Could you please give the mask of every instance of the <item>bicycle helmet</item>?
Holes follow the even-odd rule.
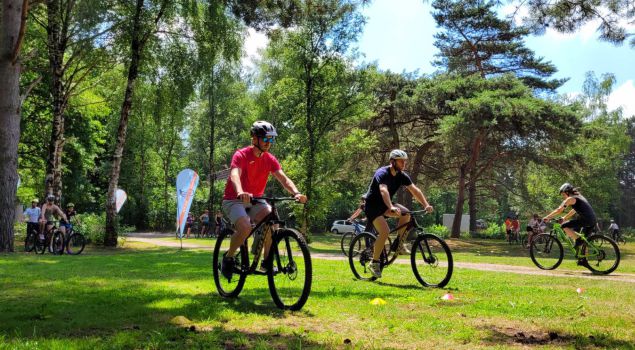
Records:
[[[53,201],[55,200],[55,196],[53,194],[49,194],[48,196],[47,194],[46,200],[49,201]]]
[[[68,203],[67,205],[67,209],[68,208],[74,207],[74,203],[70,202],[72,203]]]
[[[251,128],[251,134],[252,136],[263,137],[276,137],[277,133],[275,128],[271,123],[264,121],[257,121],[255,122],[254,122]]]
[[[391,160],[396,159],[408,159],[408,156],[406,152],[402,150],[397,149],[390,151],[390,155],[389,159]]]
[[[33,198],[35,199],[32,199],[31,203],[39,203],[39,200],[37,198]]]
[[[565,193],[569,194],[573,192],[574,190],[574,186],[567,182],[562,185],[559,190],[559,193]]]

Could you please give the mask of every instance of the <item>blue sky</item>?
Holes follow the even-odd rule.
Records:
[[[424,4],[423,0],[374,0],[361,12],[368,19],[358,42],[359,51],[364,54],[366,62],[376,62],[380,69],[396,72],[412,72],[418,69],[420,73],[432,73],[435,69],[431,64],[437,50],[433,43],[433,36],[438,30],[435,22],[430,13],[431,9],[430,4]],[[635,50],[626,45],[618,46],[599,41],[595,32],[598,24],[589,24],[574,34],[562,34],[549,30],[543,36],[529,36],[525,44],[538,55],[553,63],[559,69],[556,78],[570,78],[557,92],[564,94],[575,94],[581,92],[586,72],[594,71],[598,77],[605,73],[613,73],[616,77],[616,84],[607,104],[613,109],[620,107],[624,109],[624,116],[635,115]],[[259,56],[259,50],[266,46],[267,40],[265,35],[250,29],[245,44],[246,57],[242,62],[248,67],[253,67],[253,60]],[[501,13],[509,13],[511,7],[501,9]],[[630,26],[631,31],[635,32],[635,26]]]
[[[433,45],[433,36],[438,30],[435,22],[430,13],[431,6],[420,0],[375,0],[361,12],[368,19],[359,41],[359,49],[365,56],[365,61],[376,62],[381,69],[397,72],[418,70],[422,73],[431,73],[436,69],[430,64],[438,50]],[[538,55],[553,63],[560,70],[554,77],[571,79],[557,91],[561,93],[576,93],[581,91],[586,72],[593,71],[599,76],[604,73],[613,73],[617,77],[614,91],[609,100],[609,107],[616,108],[621,105],[628,114],[635,114],[635,50],[626,45],[618,46],[597,40],[596,26],[590,25],[582,28],[577,33],[564,35],[549,30],[545,35],[528,37],[526,44]]]

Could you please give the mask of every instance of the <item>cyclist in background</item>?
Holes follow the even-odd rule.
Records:
[[[577,232],[587,235],[591,234],[597,225],[597,221],[596,214],[586,198],[582,196],[578,189],[573,187],[570,183],[565,183],[560,187],[559,192],[564,200],[559,207],[543,218],[543,221],[548,222],[554,217],[563,212],[570,207],[571,209],[563,218],[564,222],[561,227],[567,235],[575,242],[576,252],[583,243]],[[587,267],[589,265],[585,257],[578,260],[578,265]],[[574,219],[570,219],[576,214],[579,216]]]
[[[407,153],[402,150],[396,149],[391,152],[389,157],[390,165],[381,167],[375,172],[367,193],[364,212],[366,213],[368,225],[372,224],[378,234],[375,242],[373,254],[373,260],[370,266],[370,271],[376,279],[381,277],[381,268],[379,260],[386,240],[389,234],[390,229],[385,217],[395,217],[399,218],[398,226],[405,225],[410,219],[409,210],[400,204],[392,203],[392,198],[399,188],[404,186],[423,207],[428,212],[432,212],[433,208],[428,202],[421,190],[415,185],[407,174],[403,172],[406,166],[406,162],[408,158]],[[406,227],[404,227],[397,233],[401,236],[404,232]]]
[[[613,239],[613,240],[617,241],[619,237],[619,228],[618,226],[612,218],[610,221],[610,226],[608,227],[608,231]]]
[[[358,207],[351,215],[347,220],[348,221],[352,223],[355,228],[355,233],[361,233],[361,226],[358,222],[354,221],[363,211],[365,207],[365,195],[364,195],[360,197],[360,202]]]
[[[27,223],[27,235],[32,232],[36,233],[39,232],[39,225],[38,225],[41,209],[37,206],[39,202],[38,199],[33,199],[31,202],[31,207],[26,209],[23,214],[24,215],[24,219]]]
[[[44,203],[41,209],[40,220],[40,232],[44,234],[51,230],[53,226],[55,218],[59,218],[60,222],[59,230],[65,236],[66,232],[66,228],[65,224],[68,224],[68,219],[63,211],[54,203],[55,199],[55,195],[49,194],[46,198],[46,203]],[[50,249],[53,250],[53,240],[51,240],[51,244]]]

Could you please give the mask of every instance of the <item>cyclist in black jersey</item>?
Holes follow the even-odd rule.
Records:
[[[597,225],[597,218],[593,209],[586,198],[580,194],[579,190],[569,183],[565,183],[560,187],[559,191],[564,200],[561,205],[542,219],[546,222],[564,211],[568,206],[572,209],[562,218],[566,221],[562,225],[563,230],[571,239],[575,241],[575,248],[581,247],[583,240],[578,236],[577,231],[586,235],[591,234]],[[578,260],[578,264],[584,266],[588,264],[585,258]],[[574,219],[570,219],[576,214],[578,216]]]

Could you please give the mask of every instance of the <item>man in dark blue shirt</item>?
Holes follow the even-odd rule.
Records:
[[[373,260],[369,267],[372,274],[377,278],[381,278],[381,267],[379,263],[379,259],[387,237],[389,236],[390,229],[386,221],[385,217],[399,217],[398,227],[404,224],[410,220],[409,210],[403,206],[392,202],[392,198],[397,191],[401,186],[405,186],[417,201],[424,207],[427,212],[432,212],[433,208],[428,202],[421,190],[413,184],[409,176],[403,172],[405,168],[408,157],[406,152],[397,149],[390,152],[390,165],[379,168],[375,173],[371,182],[366,198],[365,211],[369,224],[372,224],[378,234],[374,247]],[[398,232],[399,235],[403,234],[405,227]]]

